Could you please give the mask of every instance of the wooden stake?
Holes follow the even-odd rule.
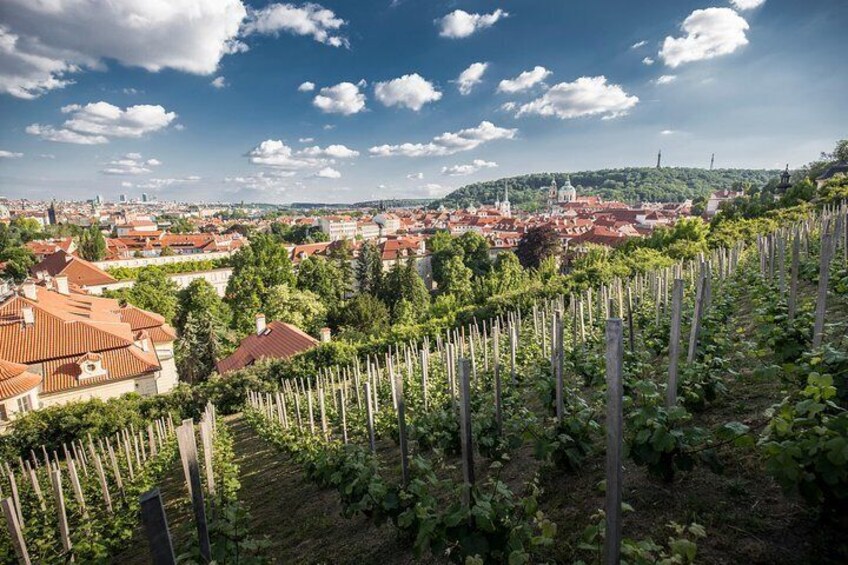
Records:
[[[623,395],[622,372],[623,356],[622,323],[620,319],[607,319],[606,336],[607,424],[606,476],[606,501],[605,505],[606,533],[604,545],[604,564],[609,565],[618,565],[620,561],[620,548],[622,532],[621,516],[622,474],[621,456],[622,450],[622,401]]]
[[[70,556],[70,561],[73,561],[73,556],[71,555],[72,545],[69,534],[69,530],[61,479],[61,471],[55,470],[50,473],[58,520],[60,535],[65,553]]]
[[[677,399],[678,365],[679,361],[680,349],[682,306],[684,280],[675,278],[672,296],[672,314],[669,345],[669,373],[668,384],[666,392],[666,406],[671,407],[676,405]]]
[[[462,456],[462,467],[465,486],[463,497],[463,501],[467,508],[471,506],[471,492],[475,482],[473,446],[471,419],[470,392],[470,362],[464,358],[459,360],[460,425],[460,433]]]
[[[7,525],[8,530],[16,553],[20,562],[25,565],[30,565],[31,563],[22,531],[22,527],[16,512],[15,504],[11,498],[6,498],[0,501]]]
[[[151,561],[154,565],[175,565],[176,561],[166,516],[159,489],[156,488],[141,495],[140,500],[142,519],[148,541],[148,546],[150,551]]]

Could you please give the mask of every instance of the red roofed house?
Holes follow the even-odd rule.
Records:
[[[95,398],[107,399],[131,392],[148,395],[171,391],[179,381],[173,357],[174,331],[159,315],[129,305],[121,307],[118,301],[72,291],[66,277],[62,275],[51,280],[53,289],[26,282],[0,305],[0,402],[5,406],[7,420],[12,412],[23,412],[45,406]],[[27,393],[29,400],[16,400]]]
[[[217,371],[223,375],[252,365],[262,359],[285,359],[318,346],[318,341],[293,325],[277,321],[267,324],[263,314],[256,314],[256,332],[246,337],[233,354],[217,362]]]
[[[117,281],[106,272],[87,261],[63,251],[59,250],[43,259],[43,260],[30,269],[36,276],[45,274],[52,277],[65,276],[69,282],[81,287],[95,286],[113,283]]]

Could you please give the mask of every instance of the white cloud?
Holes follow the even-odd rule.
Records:
[[[655,60],[652,58],[648,56],[647,56],[642,59],[642,63],[645,65],[649,66],[654,64]]]
[[[3,23],[0,27],[0,91],[22,98],[34,98],[50,90],[61,88],[74,82],[67,76],[85,69],[104,69],[107,58],[131,67],[140,67],[153,72],[170,69],[197,74],[215,73],[222,56],[243,49],[237,38],[246,10],[241,0],[171,0],[167,1],[127,0],[120,2],[112,0],[53,0],[47,1],[3,0]]]
[[[451,155],[457,153],[474,149],[487,142],[502,139],[514,139],[518,129],[501,128],[487,121],[482,121],[478,126],[461,130],[457,132],[446,132],[433,138],[429,143],[405,143],[397,145],[384,145],[371,147],[369,151],[372,156],[401,156],[414,157]]]
[[[13,152],[5,150],[0,150],[0,159],[15,159],[23,157],[23,153],[17,152]]]
[[[313,105],[326,113],[336,113],[344,115],[350,115],[355,114],[365,109],[365,95],[359,90],[360,86],[349,82],[343,82],[333,86],[322,88],[313,100]]]
[[[663,85],[668,84],[675,81],[677,77],[676,75],[662,75],[656,79],[655,82],[658,85]]]
[[[175,178],[152,178],[135,185],[138,188],[155,191],[175,185],[190,184],[195,183],[200,181],[202,177],[195,175]]]
[[[314,141],[314,138],[310,137],[302,137],[304,138],[299,138],[298,141],[300,143],[310,143]]]
[[[315,173],[315,177],[322,178],[337,179],[342,177],[341,173],[337,170],[331,167],[325,167]]]
[[[537,66],[531,70],[522,72],[516,77],[512,79],[505,79],[500,82],[497,88],[498,92],[509,93],[515,93],[527,90],[540,83],[553,73],[542,66]]]
[[[291,171],[299,170],[318,167],[324,164],[322,160],[314,157],[299,155],[288,146],[280,140],[273,140],[269,139],[261,142],[248,153],[249,161],[254,164],[269,166]]]
[[[436,183],[427,183],[420,188],[425,192],[427,196],[432,197],[440,197],[445,195],[452,190],[450,187],[446,187]]]
[[[308,147],[301,150],[296,154],[312,157],[322,157],[344,159],[351,158],[359,156],[359,152],[349,148],[341,144],[334,144],[323,148],[316,146]]]
[[[418,172],[414,173],[406,174],[406,178],[412,180],[421,180],[425,177],[424,176],[423,172]]]
[[[659,55],[668,66],[674,68],[684,63],[714,58],[732,53],[748,43],[746,35],[749,25],[737,12],[729,8],[713,8],[694,10],[684,21],[681,26],[684,36],[675,38],[670,36],[665,38]]]
[[[135,185],[131,182],[127,181],[122,181],[120,184],[121,187],[126,188],[130,188],[134,186]]]
[[[730,3],[734,5],[738,10],[748,10],[756,8],[764,4],[766,0],[730,0]]]
[[[389,81],[376,83],[374,87],[374,94],[376,99],[386,106],[396,106],[405,107],[418,112],[427,103],[438,101],[442,97],[442,93],[435,89],[434,85],[416,73],[404,75]]]
[[[221,76],[218,76],[212,80],[210,84],[214,87],[218,89],[224,88],[224,87],[228,86],[228,82],[227,84],[225,77]]]
[[[298,91],[301,92],[309,92],[314,91],[315,87],[315,83],[309,81],[305,81],[298,86]]]
[[[238,190],[245,189],[254,190],[262,192],[272,191],[275,192],[286,192],[290,187],[291,182],[289,179],[296,173],[274,170],[262,171],[257,173],[224,178],[224,183],[229,184],[238,185]]]
[[[476,159],[470,164],[457,165],[443,167],[441,171],[443,175],[452,176],[464,176],[473,174],[485,168],[494,168],[498,166],[497,163],[480,159]]]
[[[623,115],[638,103],[638,97],[627,94],[620,85],[609,84],[605,76],[581,77],[575,81],[568,83],[563,82],[553,86],[547,92],[537,99],[522,105],[516,115],[535,114],[542,116],[553,116],[563,119],[568,119],[586,116],[601,115],[605,120]]]
[[[470,94],[474,87],[478,84],[482,82],[482,78],[488,66],[488,63],[480,62],[475,62],[463,71],[456,80],[458,89],[461,95],[466,95]]]
[[[660,133],[662,135],[671,135],[676,133],[676,131],[675,130],[667,129],[663,129],[665,130],[661,130]]]
[[[140,153],[128,153],[122,157],[108,162],[100,172],[109,175],[138,175],[152,172],[153,168],[162,165],[160,160],[153,158],[145,160]]]
[[[508,102],[503,103],[500,108],[504,111],[508,112],[512,112],[518,106],[516,102],[512,101],[508,101]]]
[[[490,27],[502,18],[506,18],[509,14],[501,9],[497,9],[490,14],[485,14],[469,13],[458,9],[437,20],[436,23],[440,25],[440,34],[442,37],[455,38],[464,38],[469,36],[479,30]]]
[[[633,44],[630,48],[635,50],[647,45],[648,41],[646,40],[642,40]]]
[[[173,112],[167,112],[161,105],[138,105],[128,107],[124,110],[106,102],[89,103],[83,106],[76,104],[66,106],[61,109],[62,113],[70,114],[70,118],[65,121],[60,128],[48,125],[32,124],[26,128],[26,132],[51,141],[80,144],[97,144],[108,143],[110,138],[136,138],[165,128],[178,116]]]
[[[350,44],[346,38],[335,33],[346,24],[345,20],[338,17],[332,10],[325,8],[319,4],[308,2],[301,6],[285,3],[275,3],[258,10],[252,10],[244,27],[244,33],[248,35],[253,33],[270,34],[279,34],[281,31],[295,35],[310,36],[317,41],[335,47],[346,47]]]

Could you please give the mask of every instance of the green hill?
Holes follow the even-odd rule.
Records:
[[[780,175],[778,170],[732,169],[669,168],[634,167],[569,173],[536,173],[514,177],[470,184],[456,190],[430,205],[436,207],[443,204],[447,207],[465,207],[470,205],[493,204],[497,198],[502,198],[504,186],[508,186],[510,200],[514,206],[529,210],[544,204],[547,188],[554,179],[560,187],[568,176],[579,194],[598,195],[608,200],[614,199],[627,202],[646,201],[679,201],[706,195],[713,190],[729,188],[738,183],[749,183],[753,185],[763,185]]]

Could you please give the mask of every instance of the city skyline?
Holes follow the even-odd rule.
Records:
[[[499,3],[382,1],[352,6],[342,2],[284,4],[230,0],[170,3],[167,10],[151,3],[129,1],[121,10],[103,5],[94,21],[72,0],[55,1],[52,8],[11,0],[0,18],[4,47],[0,52],[0,196],[69,199],[139,197],[143,192],[164,200],[249,201],[275,203],[298,201],[348,202],[373,199],[437,197],[470,182],[534,172],[586,170],[621,166],[653,166],[660,148],[664,165],[708,167],[714,152],[717,167],[781,168],[802,166],[843,136],[848,123],[842,107],[848,74],[840,65],[845,43],[838,34],[848,19],[848,5],[838,1],[738,0],[703,2],[659,2],[644,8],[624,2],[570,4],[536,1]]]

